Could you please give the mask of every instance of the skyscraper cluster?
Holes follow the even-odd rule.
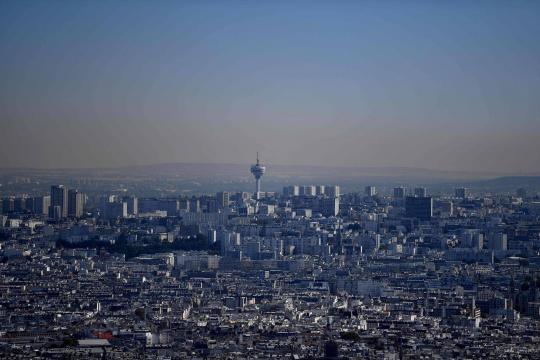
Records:
[[[69,189],[63,185],[52,185],[50,192],[50,201],[51,201],[48,212],[50,218],[57,220],[68,217],[77,218],[82,216],[85,202],[85,195],[76,189]]]

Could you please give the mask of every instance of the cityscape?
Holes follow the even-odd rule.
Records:
[[[255,164],[245,170],[253,175],[253,190],[200,195],[144,198],[123,189],[114,193],[93,192],[92,196],[64,185],[52,185],[46,194],[3,197],[0,217],[1,243],[0,351],[9,358],[133,358],[270,359],[366,358],[375,359],[451,358],[537,358],[540,315],[540,202],[539,192],[520,187],[513,193],[474,194],[462,186],[449,193],[431,194],[429,188],[397,186],[383,194],[375,185],[366,186],[363,192],[342,192],[338,184],[285,185],[280,192],[264,191],[264,174],[273,170],[257,157]],[[33,178],[16,178],[14,182],[31,183]]]
[[[521,0],[392,1],[300,0],[283,1],[0,0],[0,324],[0,359],[200,360],[287,359],[295,360],[540,359],[540,2]]]

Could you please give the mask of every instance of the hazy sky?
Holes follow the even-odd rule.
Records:
[[[527,172],[540,171],[540,1],[99,1],[1,1],[0,6],[0,166],[71,167],[111,166],[168,162],[201,162],[250,163],[259,149],[266,164],[326,164],[356,166],[409,166],[451,170]]]

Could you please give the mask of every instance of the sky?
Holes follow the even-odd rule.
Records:
[[[540,1],[203,1],[116,1],[2,0],[0,4],[0,167],[107,167],[174,162],[231,163],[251,163],[259,150],[264,164],[419,167],[443,170],[486,171],[505,173],[540,172]]]

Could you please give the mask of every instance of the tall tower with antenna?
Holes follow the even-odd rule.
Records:
[[[255,196],[257,200],[259,199],[261,190],[260,185],[261,178],[264,174],[266,170],[265,166],[261,165],[259,161],[259,155],[257,151],[257,155],[256,164],[252,165],[251,168],[251,173],[252,173],[256,180],[256,191]]]

